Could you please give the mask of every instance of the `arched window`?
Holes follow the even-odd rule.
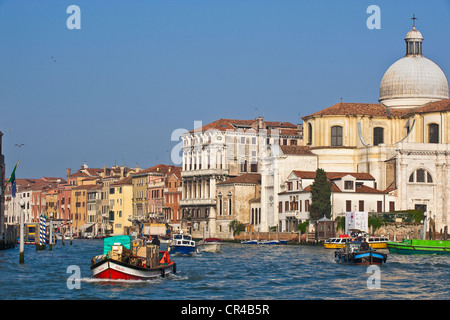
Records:
[[[434,123],[428,125],[428,142],[431,143],[439,143],[439,125]]]
[[[341,146],[343,145],[342,140],[342,127],[340,126],[335,126],[331,127],[331,146]]]
[[[431,174],[427,171],[423,169],[417,169],[410,175],[409,180],[410,183],[433,183],[433,180]]]
[[[384,142],[384,128],[380,127],[375,127],[373,131],[373,144],[374,146],[378,146],[379,144],[383,144]]]
[[[312,145],[312,138],[313,132],[311,123],[308,123],[308,143],[306,144],[311,145]]]

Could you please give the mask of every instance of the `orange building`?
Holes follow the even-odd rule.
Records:
[[[164,216],[164,220],[169,224],[173,231],[181,230],[181,214],[180,201],[182,198],[182,186],[181,167],[177,167],[171,172],[166,175],[164,193],[164,205],[163,210]]]

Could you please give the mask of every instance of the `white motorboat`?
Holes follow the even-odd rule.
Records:
[[[222,241],[221,239],[215,238],[207,238],[205,239],[200,241],[198,245],[201,251],[207,252],[211,252],[216,253],[221,251]]]

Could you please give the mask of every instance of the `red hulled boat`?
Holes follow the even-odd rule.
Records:
[[[123,280],[147,280],[166,276],[167,274],[176,273],[176,266],[175,262],[171,260],[167,251],[159,251],[159,247],[154,245],[144,245],[142,240],[137,239],[133,240],[127,236],[117,236],[119,237],[106,238],[104,245],[104,254],[93,257],[91,261],[91,269],[94,278],[102,279]]]

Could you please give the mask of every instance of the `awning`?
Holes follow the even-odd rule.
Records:
[[[83,231],[89,228],[90,228],[96,224],[94,223],[87,223],[85,224],[80,227],[79,228],[80,231]]]

